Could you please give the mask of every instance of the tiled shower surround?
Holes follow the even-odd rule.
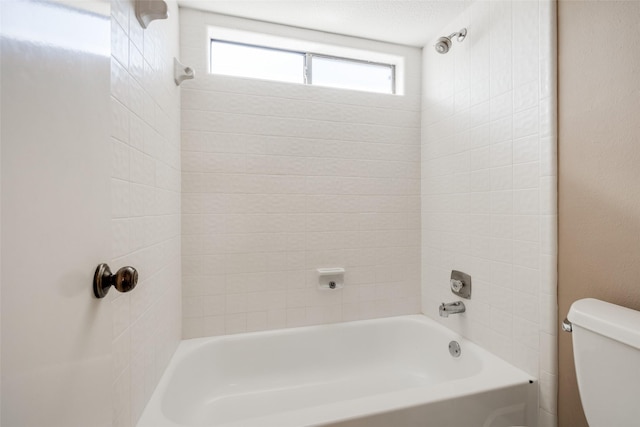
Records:
[[[180,94],[173,81],[173,57],[178,55],[178,8],[176,2],[169,2],[172,19],[154,22],[144,31],[136,19],[133,2],[126,0],[111,0],[111,29],[112,63],[111,69],[112,119],[112,224],[113,254],[109,263],[114,270],[126,265],[136,266],[140,275],[135,292],[127,293],[110,292],[107,297],[113,307],[113,426],[128,427],[135,425],[180,340],[180,282],[180,137],[179,132]]]
[[[424,313],[455,330],[536,377],[540,383],[540,426],[555,426],[557,369],[556,362],[556,248],[557,244],[556,169],[555,3],[548,0],[534,1],[497,1],[472,3],[462,15],[442,29],[441,34],[447,35],[466,26],[469,32],[465,42],[455,43],[448,54],[440,55],[429,45],[423,49],[422,164],[422,307]],[[438,303],[457,300],[447,287],[451,269],[461,270],[473,276],[472,300],[466,301],[467,310],[464,316],[438,317]]]
[[[199,79],[185,83],[182,91],[183,337],[195,337],[418,312],[416,280],[422,271],[422,311],[535,376],[540,382],[540,421],[542,426],[555,425],[556,243],[556,165],[554,61],[555,4],[546,0],[538,2],[473,2],[457,20],[441,30],[444,35],[468,26],[469,36],[446,55],[438,55],[430,44],[423,49],[421,104],[415,97],[421,81],[416,78],[415,49],[392,47],[408,57],[406,96],[390,96],[207,75],[206,26],[217,25],[270,33],[275,26],[182,9],[181,58],[196,69]],[[462,270],[473,275],[473,298],[467,302],[467,314],[443,319],[436,314],[439,302],[455,300],[448,286],[451,269]],[[316,291],[316,267],[346,267],[346,287],[336,293]],[[314,33],[290,29],[285,36],[307,38]],[[419,129],[422,135],[421,147],[414,142]],[[422,268],[414,262],[422,251]],[[421,107],[421,122],[414,116]]]
[[[420,50],[231,18],[181,8],[181,61],[195,68],[197,78],[182,85],[182,201],[183,337],[188,338],[415,313],[420,312]],[[314,40],[401,55],[406,58],[406,97],[213,75],[207,74],[207,25],[216,25]],[[316,269],[322,267],[345,267],[345,289],[335,291],[318,291]]]

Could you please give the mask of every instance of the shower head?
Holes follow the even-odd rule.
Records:
[[[452,38],[455,36],[458,42],[462,42],[465,38],[467,34],[466,28],[462,28],[459,32],[453,33],[451,35],[444,37],[440,37],[436,43],[435,48],[438,53],[443,54],[447,53],[450,49],[452,45]]]
[[[435,45],[435,48],[438,53],[443,54],[447,53],[450,49],[452,44],[451,39],[447,37],[440,37]]]

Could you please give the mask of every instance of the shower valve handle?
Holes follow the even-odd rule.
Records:
[[[130,266],[122,267],[114,274],[111,271],[109,267],[106,263],[101,263],[96,269],[93,281],[93,290],[96,298],[104,298],[112,286],[120,292],[128,292],[132,290],[136,287],[138,280],[138,273],[136,269]]]
[[[455,292],[460,292],[464,286],[464,282],[460,280],[456,279],[450,279],[450,283],[451,289]]]

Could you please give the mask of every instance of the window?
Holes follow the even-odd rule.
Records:
[[[212,39],[210,56],[211,60],[210,67],[211,73],[297,83],[392,94],[396,94],[395,83],[395,65],[319,54],[309,52],[288,50],[220,40]]]
[[[273,80],[296,83],[304,83],[305,54],[301,53],[223,41],[211,40],[211,73],[218,74]]]
[[[334,87],[385,93],[395,93],[394,84],[394,67],[391,65],[379,64],[334,57],[311,55],[311,70],[312,84]]]

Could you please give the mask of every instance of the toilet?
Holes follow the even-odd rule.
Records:
[[[574,356],[579,393],[587,420],[590,427],[636,426],[640,424],[640,312],[595,299],[584,299],[573,302],[563,326],[564,330],[572,333]]]

